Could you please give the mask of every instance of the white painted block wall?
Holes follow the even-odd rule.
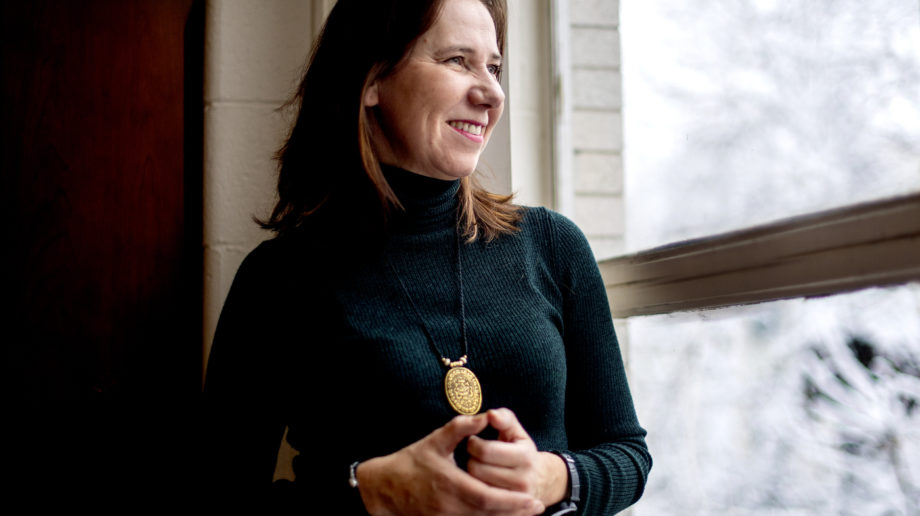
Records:
[[[570,65],[571,140],[573,149],[573,218],[586,234],[597,258],[601,260],[624,252],[623,160],[622,155],[622,96],[620,60],[619,0],[568,0]]]
[[[203,214],[204,280],[203,337],[205,358],[207,357],[219,314],[233,278],[244,257],[260,242],[271,236],[252,221],[254,216],[264,218],[269,214],[275,199],[276,165],[272,157],[286,136],[289,118],[279,110],[293,92],[305,64],[313,37],[313,5],[301,0],[210,0],[206,5],[206,36],[205,49]]]

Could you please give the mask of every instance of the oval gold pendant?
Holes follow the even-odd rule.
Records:
[[[472,415],[478,413],[481,407],[482,399],[480,384],[474,373],[470,370],[461,366],[449,368],[446,374],[445,379],[445,391],[448,402],[455,411],[461,414],[468,415]]]

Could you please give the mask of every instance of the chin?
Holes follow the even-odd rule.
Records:
[[[433,174],[425,174],[439,179],[450,180],[460,179],[471,175],[476,170],[476,165],[467,165],[453,164],[450,166],[442,167],[438,167]]]
[[[452,180],[459,179],[472,175],[475,170],[475,166],[474,168],[457,170],[445,172],[441,175],[446,179]]]
[[[454,172],[455,173],[450,174],[458,178],[466,177],[472,175],[476,170],[479,163],[479,158],[477,155],[476,159],[469,162],[452,167]]]

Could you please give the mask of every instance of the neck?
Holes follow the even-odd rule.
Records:
[[[406,228],[423,229],[430,229],[456,224],[456,211],[458,204],[458,194],[461,180],[442,180],[433,178],[388,165],[383,165],[384,176],[405,210],[404,214],[399,218],[401,223],[406,224]]]

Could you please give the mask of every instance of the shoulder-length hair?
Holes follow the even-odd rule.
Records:
[[[369,114],[363,103],[366,90],[377,80],[390,74],[411,49],[417,39],[433,25],[444,0],[339,0],[333,8],[315,45],[305,74],[291,104],[299,107],[297,118],[288,138],[277,154],[279,164],[278,201],[269,219],[260,224],[282,235],[301,227],[314,215],[335,204],[345,211],[370,210],[383,224],[393,208],[401,209],[399,201],[383,175],[379,159],[372,146]],[[460,179],[458,223],[465,237],[471,241],[482,235],[487,241],[516,230],[520,215],[511,197],[487,192],[472,175]],[[495,26],[498,50],[503,54],[506,34],[506,0],[480,0],[490,13]],[[373,206],[343,207],[356,201]]]

